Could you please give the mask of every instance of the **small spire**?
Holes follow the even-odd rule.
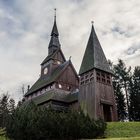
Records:
[[[54,21],[56,21],[56,8],[54,8]]]
[[[56,35],[54,36],[59,36],[59,35],[56,23],[56,7],[54,10],[54,23],[53,28],[51,34],[51,36]]]

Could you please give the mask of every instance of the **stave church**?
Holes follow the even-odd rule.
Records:
[[[106,121],[117,121],[117,110],[115,102],[115,98],[112,83],[112,78],[113,74],[110,68],[105,55],[99,41],[92,23],[91,31],[87,45],[85,51],[83,58],[81,61],[81,66],[78,75],[70,59],[66,60],[62,50],[61,45],[59,41],[59,34],[56,22],[56,17],[55,15],[50,41],[48,47],[48,54],[41,64],[41,72],[39,79],[29,88],[27,92],[24,96],[24,102],[26,103],[32,101],[39,106],[43,106],[50,107],[56,110],[61,111],[66,111],[69,109],[77,110],[81,109],[84,113],[89,115],[90,118],[98,119],[101,118]]]

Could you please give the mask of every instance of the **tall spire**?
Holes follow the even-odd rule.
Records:
[[[58,39],[59,35],[56,22],[56,7],[54,10],[54,23],[51,34],[51,39],[49,45],[49,54],[53,53],[53,52],[59,48],[60,48],[59,37]]]
[[[56,7],[54,10],[54,21],[56,21]]]
[[[92,23],[91,31],[90,35],[87,45],[84,56],[82,62],[79,73],[80,74],[84,73],[94,68],[102,70],[106,72],[112,73],[112,72],[109,67],[109,65],[106,58],[101,46],[97,36],[95,32],[94,26],[92,21]]]
[[[58,36],[59,36],[59,35],[56,23],[56,7],[54,10],[54,23],[53,28],[51,34],[51,36],[55,35]]]

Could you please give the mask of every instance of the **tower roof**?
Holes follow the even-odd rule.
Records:
[[[59,35],[56,22],[56,17],[54,20],[54,24],[52,29],[51,36],[56,35],[54,36],[59,36]]]
[[[94,26],[92,25],[90,36],[88,41],[84,56],[82,62],[80,69],[79,74],[82,74],[94,68],[105,71],[105,72],[112,73],[112,72],[109,67],[109,65],[106,58],[101,46],[97,36],[95,32]]]
[[[49,44],[49,48],[54,47],[59,48],[60,46],[59,39],[59,35],[56,22],[56,14],[54,18],[54,23],[51,34],[51,39]]]

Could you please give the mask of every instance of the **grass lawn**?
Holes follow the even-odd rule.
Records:
[[[109,138],[118,138],[129,137],[133,138],[131,137],[140,137],[140,122],[109,122],[111,123],[107,123],[107,129],[105,133],[106,133],[106,137]],[[138,139],[140,140],[140,138]]]
[[[9,140],[4,137],[1,137],[0,135],[0,140]]]
[[[140,137],[130,137],[128,138],[111,138],[101,139],[97,139],[100,140],[140,140]]]

